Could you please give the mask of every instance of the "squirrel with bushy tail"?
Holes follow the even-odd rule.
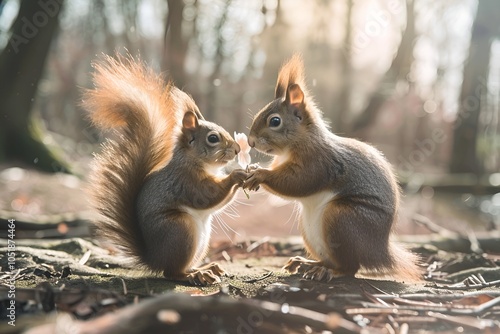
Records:
[[[152,272],[161,273],[167,278],[202,285],[217,283],[225,272],[216,262],[198,267],[207,252],[211,230],[211,216],[230,202],[236,191],[248,176],[243,169],[235,169],[227,175],[220,172],[240,151],[239,146],[223,128],[204,119],[192,98],[156,74],[139,60],[132,57],[117,56],[117,58],[107,57],[95,63],[94,88],[85,92],[83,102],[94,125],[103,130],[115,131],[115,139],[109,139],[103,144],[101,152],[95,157],[89,181],[89,191],[93,207],[101,214],[96,226],[101,235],[106,237],[141,267]]]
[[[275,156],[270,168],[258,168],[254,165],[244,188],[256,191],[260,185],[271,193],[298,201],[300,205],[300,226],[306,249],[311,258],[295,257],[290,259],[284,268],[291,273],[301,273],[304,277],[317,280],[329,280],[341,276],[353,276],[361,269],[370,275],[386,275],[411,281],[419,281],[421,276],[417,256],[391,239],[398,214],[400,199],[400,190],[390,164],[376,148],[357,140],[338,136],[331,132],[306,88],[302,58],[295,54],[280,70],[275,91],[275,98],[254,117],[248,140],[249,145],[263,153]]]

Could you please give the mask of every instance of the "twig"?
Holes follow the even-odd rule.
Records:
[[[441,301],[452,301],[460,298],[469,297],[481,296],[486,294],[490,296],[500,296],[500,291],[464,291],[457,293],[440,294],[430,293],[410,293],[395,295],[387,294],[374,294],[373,296],[379,299],[386,301],[391,301],[396,298],[400,298],[418,300],[426,300],[435,299]],[[336,294],[334,299],[339,299],[358,300],[363,298],[358,294]]]
[[[387,307],[375,308],[377,307],[369,308],[353,308],[347,309],[345,310],[346,314],[353,315],[359,314],[363,315],[380,314],[393,314],[413,316],[418,316],[419,312],[411,310],[403,310],[395,306],[391,306],[393,307]]]
[[[388,307],[370,303],[361,303],[363,307],[372,309],[397,310],[398,312],[405,311],[417,311],[419,312],[432,311],[451,314],[470,315],[478,315],[482,313],[491,307],[497,305],[495,304],[500,304],[500,297],[497,297],[489,301],[474,307],[467,307],[463,306],[459,307],[453,307],[452,305],[440,306],[429,305],[423,306],[390,306]]]
[[[230,256],[226,250],[223,250],[221,253],[221,254],[226,261],[231,262],[232,262],[232,260]]]
[[[473,230],[469,228],[468,230],[467,228],[467,236],[470,242],[470,248],[473,253],[478,254],[483,254],[483,250],[481,249],[480,244]]]
[[[480,283],[473,283],[471,284],[467,282],[469,278],[468,278],[462,282],[451,285],[439,285],[437,284],[432,287],[437,288],[453,290],[457,290],[476,289],[484,289],[482,288],[492,287],[500,284],[500,280],[493,281],[484,283],[478,282]]]
[[[403,323],[400,328],[399,334],[407,334],[409,330],[409,325],[407,323]]]
[[[437,322],[437,319],[432,317],[426,316],[405,316],[401,317],[397,317],[395,320],[395,321],[405,323],[433,323]]]
[[[254,242],[247,247],[246,251],[249,253],[251,252],[258,247],[263,244],[269,241],[270,239],[270,237],[268,236],[266,236],[261,239]]]
[[[123,278],[120,278],[121,282],[122,282],[123,290],[123,294],[126,295],[127,295],[127,287],[125,282]]]
[[[367,280],[363,280],[363,282],[370,286],[377,291],[384,294],[385,295],[392,295],[382,290],[374,285],[368,281]],[[376,298],[378,298],[377,296]],[[364,292],[364,289],[363,290]]]
[[[419,293],[407,294],[401,294],[396,297],[410,299],[426,300],[431,299],[448,300],[452,300],[460,298],[469,297],[480,296],[486,293],[483,291],[474,291],[468,292],[463,292],[458,295],[456,293],[444,294]],[[488,291],[487,294],[491,296],[500,296],[500,291]],[[386,298],[388,299],[394,296],[376,296],[379,298]]]
[[[419,214],[415,214],[412,216],[412,220],[418,224],[424,226],[429,230],[434,233],[438,234],[442,236],[454,236],[459,235],[458,233],[451,231],[440,226],[429,219],[429,218]]]
[[[79,261],[79,264],[84,265],[85,265],[85,264],[89,259],[92,252],[93,251],[89,250],[88,251],[84,253],[84,254]]]
[[[488,328],[496,327],[499,325],[495,321],[488,319],[477,319],[476,317],[464,316],[452,316],[439,313],[430,311],[426,313],[431,317],[442,320],[452,323],[470,327],[481,330]]]
[[[393,302],[406,305],[421,306],[440,306],[437,304],[429,302],[415,301],[403,298],[398,297],[393,299]]]
[[[243,282],[248,283],[255,283],[255,282],[263,280],[271,276],[272,276],[272,271],[270,271],[268,272],[262,276],[259,276],[261,277],[246,280],[242,280]]]
[[[315,323],[322,324],[328,329],[342,328],[354,332],[361,332],[361,327],[352,322],[342,318],[340,315],[334,313],[326,314],[295,306],[288,306],[284,310],[284,304],[282,305],[268,301],[244,300],[243,303],[256,304],[265,309],[286,315],[288,321],[292,320],[293,322],[298,321],[305,321],[302,323],[314,326]],[[382,333],[382,331],[375,328],[370,328],[370,333]]]
[[[387,331],[390,334],[396,334],[396,332],[392,326],[388,323],[386,323],[384,327]]]
[[[385,306],[389,306],[390,305],[381,299],[376,297],[372,294],[369,293],[363,289],[363,295],[370,300],[375,303],[379,303]]]

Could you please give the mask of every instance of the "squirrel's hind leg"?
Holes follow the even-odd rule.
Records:
[[[199,235],[209,235],[209,230],[201,231],[191,215],[184,212],[172,212],[162,217],[160,221],[144,220],[149,223],[147,230],[146,240],[149,240],[148,246],[149,253],[146,259],[152,268],[162,268],[164,277],[169,280],[187,283],[193,285],[201,285],[203,286],[222,282],[220,278],[225,272],[218,264],[214,263],[199,267],[192,267],[200,256],[205,253],[208,246],[208,238],[200,238]]]
[[[202,286],[214,284],[221,283],[221,277],[226,275],[226,271],[216,262],[213,262],[197,268],[193,268],[187,275],[188,282],[193,285],[204,285]]]
[[[202,286],[215,284],[217,283],[221,283],[221,279],[219,275],[216,274],[210,270],[204,269],[194,269],[193,271],[187,274],[187,277],[190,284],[195,285],[202,285]]]
[[[213,262],[197,268],[189,269],[185,275],[176,275],[173,277],[165,271],[164,276],[168,279],[170,279],[182,282],[186,282],[192,285],[199,285],[204,286],[214,284],[221,283],[221,277],[226,275],[226,271],[217,263]]]
[[[208,270],[212,272],[214,274],[218,276],[225,276],[227,273],[219,264],[215,262],[212,262],[197,268],[194,269],[197,270]]]
[[[297,273],[302,274],[304,278],[312,280],[321,281],[325,281],[330,282],[334,278],[345,276],[345,273],[340,272],[334,269],[328,267],[323,264],[323,262],[314,260],[307,259],[299,256],[294,257],[290,258],[283,268],[286,272],[287,271],[292,274],[296,274]]]
[[[318,262],[318,264],[310,266],[310,268],[305,271],[303,275],[304,278],[312,280],[330,282],[332,279],[347,276],[351,276],[344,273],[334,269],[325,266]]]
[[[188,283],[191,285],[200,286],[204,286],[214,284],[222,282],[221,281],[220,277],[212,272],[211,270],[199,269],[193,269],[188,272],[184,274],[180,274],[173,276],[164,271],[164,277],[169,280],[180,282]]]

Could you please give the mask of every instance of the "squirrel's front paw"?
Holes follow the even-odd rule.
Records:
[[[241,169],[236,169],[231,172],[230,176],[234,183],[241,187],[244,186],[245,181],[248,177],[248,173],[245,170]]]
[[[319,262],[318,261],[306,259],[306,258],[299,256],[294,256],[296,257],[291,257],[287,262],[283,268],[283,269],[291,274],[295,274],[300,272],[304,272],[308,269],[309,269],[311,264],[315,264]]]
[[[250,173],[249,177],[246,180],[243,187],[245,189],[256,191],[260,188],[260,184],[264,182],[265,180],[265,175],[267,171],[268,170],[262,169],[256,169]]]
[[[246,172],[249,173],[254,172],[256,170],[261,168],[259,164],[258,163],[255,163],[248,165],[246,169]]]

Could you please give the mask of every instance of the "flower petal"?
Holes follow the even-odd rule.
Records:
[[[234,137],[236,142],[240,147],[240,151],[238,154],[238,161],[239,165],[243,168],[246,168],[251,162],[251,158],[249,154],[251,147],[249,146],[247,137],[244,133],[240,133],[234,132]]]

